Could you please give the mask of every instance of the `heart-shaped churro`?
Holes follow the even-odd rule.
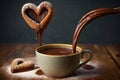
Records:
[[[14,73],[28,71],[34,69],[34,65],[36,65],[31,61],[24,61],[24,59],[18,58],[17,58],[13,60],[11,64],[11,72]]]
[[[34,30],[35,30],[36,34],[37,34],[37,38],[40,45],[41,45],[41,36],[42,32],[46,29],[47,26],[50,21],[53,14],[53,8],[51,3],[47,1],[45,1],[41,2],[37,7],[35,4],[31,3],[27,3],[24,5],[23,5],[22,9],[21,13],[22,11],[22,15],[27,24]]]

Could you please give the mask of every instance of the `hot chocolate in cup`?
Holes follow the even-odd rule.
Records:
[[[70,44],[45,44],[47,45],[43,45],[35,49],[37,61],[39,65],[41,70],[48,76],[53,77],[64,77],[68,76],[72,74],[80,67],[88,62],[92,59],[93,53],[91,50],[83,50],[81,47],[77,46],[76,48],[76,52],[74,53],[72,53],[72,45]],[[80,63],[80,59],[83,58],[84,54],[89,54],[89,57],[84,62]]]

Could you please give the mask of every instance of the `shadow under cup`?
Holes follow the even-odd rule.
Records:
[[[87,52],[82,50],[78,45],[76,48],[76,53],[72,53],[68,55],[57,55],[59,54],[55,55],[50,55],[40,52],[46,50],[46,49],[59,48],[63,48],[67,49],[72,50],[72,45],[68,44],[47,44],[42,46],[41,46],[35,49],[37,50],[35,50],[36,54],[37,62],[40,67],[40,68],[47,76],[54,77],[65,77],[70,75],[76,71],[80,66],[86,63],[92,59],[92,53],[89,49]],[[82,64],[78,64],[80,63],[80,59],[83,57],[84,53],[90,53],[90,55],[88,59],[84,62]]]

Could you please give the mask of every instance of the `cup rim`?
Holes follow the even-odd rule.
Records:
[[[49,55],[41,53],[38,51],[41,47],[43,51],[45,48],[50,48],[48,47],[53,48],[62,48],[63,46],[68,47],[70,47],[72,50],[72,45],[70,44],[46,44],[41,46],[40,46],[35,49],[36,54],[43,55],[43,56],[56,57],[63,57],[76,55],[81,53],[82,52],[82,48],[78,46],[76,46],[76,49],[78,52],[72,54],[66,55]]]

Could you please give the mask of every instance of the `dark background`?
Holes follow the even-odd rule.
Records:
[[[42,42],[45,43],[72,43],[72,39],[74,32],[74,31],[79,20],[83,15],[91,10],[98,8],[105,7],[110,8],[119,7],[120,5],[120,0],[48,0],[53,4],[54,8],[54,15],[48,27],[45,31],[42,37]],[[0,3],[0,43],[36,43],[34,31],[29,27],[23,19],[21,15],[21,8],[23,5],[24,4],[29,2],[34,3],[37,5],[44,0],[1,0]],[[88,44],[119,44],[120,42],[120,14],[116,14],[114,15],[110,15],[99,18],[95,20],[91,23],[85,28],[84,29],[79,37],[79,43]]]

